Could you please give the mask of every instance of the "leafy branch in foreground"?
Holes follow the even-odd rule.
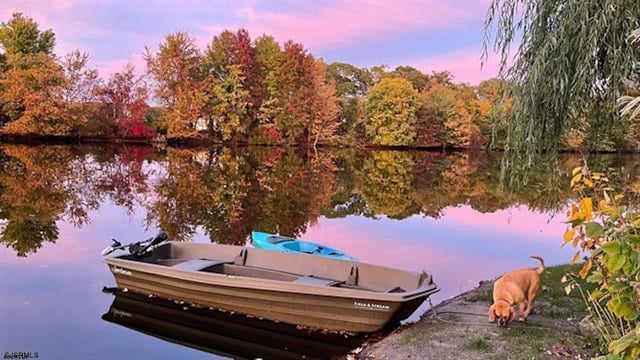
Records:
[[[625,203],[622,195],[616,193],[605,174],[592,171],[585,165],[574,168],[572,172],[571,186],[580,196],[580,200],[571,205],[568,215],[569,226],[564,235],[564,244],[569,244],[578,249],[571,262],[577,262],[584,253],[586,260],[578,276],[598,286],[586,297],[597,330],[609,353],[608,359],[637,359],[640,355],[640,257],[640,212],[634,207]],[[574,287],[574,282],[569,282],[566,289],[569,293]]]
[[[501,54],[501,75],[517,86],[510,87],[506,93],[514,97],[506,147],[510,152],[521,160],[513,163],[526,166],[531,164],[536,154],[546,151],[557,151],[562,137],[572,128],[585,127],[587,131],[587,145],[592,149],[599,147],[615,148],[620,143],[624,128],[616,108],[616,100],[626,92],[626,83],[636,63],[636,49],[628,35],[640,25],[640,2],[636,0],[493,0],[486,18],[483,58],[486,62],[489,45]],[[511,64],[511,53],[517,45],[517,51]],[[495,29],[495,37],[490,33]]]

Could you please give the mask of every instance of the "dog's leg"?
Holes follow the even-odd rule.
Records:
[[[525,321],[531,311],[538,292],[538,286],[533,286],[529,288],[527,296],[527,306],[526,311],[521,315],[521,319],[522,317]]]
[[[492,304],[489,309],[488,314],[488,319],[490,323],[492,323],[496,322],[496,318],[494,310],[494,305]]]
[[[519,316],[519,321],[525,321],[526,316],[524,316],[525,312],[528,310],[527,301],[523,299],[524,300],[519,303],[518,302]]]

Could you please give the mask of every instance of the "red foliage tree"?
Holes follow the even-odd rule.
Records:
[[[146,96],[134,100],[128,107],[128,116],[123,117],[116,119],[117,132],[119,136],[126,138],[132,137],[133,138],[149,138],[155,136],[155,131],[146,124],[145,123],[145,114],[149,107],[146,101]]]
[[[246,85],[251,97],[251,101],[257,111],[258,107],[259,109],[262,96],[262,81],[259,69],[259,65],[257,61],[254,48],[251,43],[251,39],[246,29],[239,29],[235,35],[235,42],[233,43],[232,54],[233,64],[241,66]]]
[[[108,83],[97,90],[98,97],[101,103],[106,121],[110,122],[115,129],[115,134],[120,137],[133,137],[137,138],[144,137],[152,137],[156,134],[154,130],[144,123],[145,114],[149,107],[147,103],[148,93],[148,89],[144,80],[135,74],[135,69],[131,64],[127,64],[122,72],[113,74]]]

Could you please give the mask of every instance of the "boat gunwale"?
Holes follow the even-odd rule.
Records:
[[[403,303],[417,298],[430,296],[440,290],[434,282],[424,284],[412,291],[401,293],[385,293],[368,290],[359,290],[336,287],[326,287],[267,279],[222,274],[218,273],[187,270],[162,265],[112,257],[102,260],[107,264],[144,273],[181,280],[186,280],[208,285],[225,286],[237,288],[300,294],[310,296],[325,296],[342,298],[363,299],[371,301],[385,301]],[[241,284],[231,279],[243,279]],[[305,254],[288,254],[296,256]],[[211,279],[220,280],[213,283]]]

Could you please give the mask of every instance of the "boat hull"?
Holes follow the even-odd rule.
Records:
[[[352,332],[374,332],[408,317],[430,295],[438,291],[438,287],[429,280],[423,281],[418,274],[367,264],[320,258],[308,255],[278,253],[254,249],[247,249],[249,254],[245,265],[228,265],[240,269],[271,269],[278,274],[296,277],[300,264],[304,264],[304,278],[310,275],[328,279],[339,279],[338,274],[348,274],[351,267],[360,268],[360,284],[374,287],[378,280],[386,275],[398,277],[398,282],[408,289],[414,281],[420,285],[411,292],[397,293],[327,286],[284,280],[258,278],[201,271],[178,270],[173,266],[166,266],[123,258],[110,258],[104,259],[114,276],[118,288],[143,294],[148,294],[180,302],[187,306],[193,305],[243,314],[306,327]],[[241,248],[227,245],[183,244],[173,244],[173,252],[178,254],[177,258],[221,258],[231,259],[230,254],[237,253]]]
[[[115,280],[118,288],[143,294],[150,294],[168,299],[185,302],[186,306],[193,304],[279,321],[291,324],[296,324],[312,328],[328,329],[352,332],[375,332],[408,316],[425,300],[427,296],[418,297],[407,302],[374,302],[363,299],[346,297],[340,298],[307,294],[293,294],[284,292],[220,286],[173,278],[130,270],[131,275],[115,274]]]

